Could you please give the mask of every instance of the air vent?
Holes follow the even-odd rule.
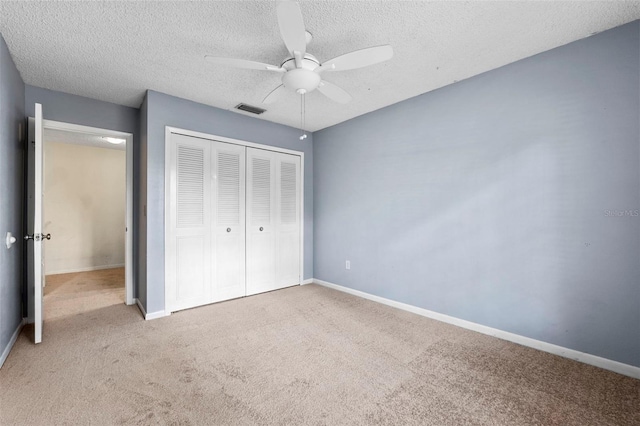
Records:
[[[263,113],[267,110],[261,108],[241,103],[234,108],[244,111],[258,115]]]

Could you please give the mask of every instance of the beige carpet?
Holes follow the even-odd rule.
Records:
[[[115,268],[86,272],[50,275],[46,276],[44,292],[44,316],[46,320],[53,320],[62,317],[90,311],[117,304],[124,303],[125,297],[124,268]]]
[[[0,425],[164,424],[169,425],[234,425],[238,424],[369,425],[640,425],[640,381],[455,327],[315,285],[307,285],[198,308],[153,321],[143,321],[137,307],[118,304],[47,320],[43,343],[35,347],[31,342],[31,329],[24,330],[0,373]]]

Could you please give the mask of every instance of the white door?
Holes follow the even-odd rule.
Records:
[[[167,214],[168,226],[166,238],[171,241],[166,246],[168,251],[166,258],[167,263],[166,300],[167,307],[171,312],[209,303],[212,299],[210,286],[211,278],[210,258],[211,248],[211,145],[209,141],[172,134],[173,143],[169,144],[167,153],[170,157],[168,190],[169,195],[169,206]]]
[[[301,163],[299,156],[173,133],[169,133],[166,144],[166,283],[166,310],[170,312],[299,284],[301,275],[301,235],[302,213]]]
[[[167,191],[168,202],[167,217],[168,222],[167,237],[167,274],[166,287],[167,306],[170,312],[244,296],[245,286],[245,148],[241,146],[175,134],[171,134],[167,152],[169,179]]]
[[[299,284],[301,279],[301,225],[302,221],[301,214],[301,182],[300,157],[295,155],[279,154],[276,163],[276,198],[277,202],[276,229],[276,263],[277,267],[276,274],[276,287],[281,288]]]
[[[247,277],[246,294],[251,295],[276,289],[276,255],[275,208],[276,178],[275,174],[277,153],[261,149],[247,148],[247,246],[246,259]]]
[[[209,142],[212,147],[212,205],[213,223],[211,263],[212,269],[212,302],[245,296],[245,147],[237,145],[217,142]]]
[[[247,295],[250,295],[300,284],[301,207],[300,162],[299,156],[252,148],[247,148]]]
[[[43,121],[41,104],[35,104],[35,120],[29,119],[29,134],[28,165],[28,226],[26,240],[32,240],[27,242],[28,260],[27,258],[29,290],[28,301],[29,309],[33,311],[29,312],[29,319],[34,321],[34,342],[39,344],[42,340],[43,322],[43,289],[45,284],[43,246],[44,238],[51,238],[42,234],[43,226]]]

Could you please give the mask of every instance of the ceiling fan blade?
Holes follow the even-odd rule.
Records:
[[[301,11],[298,3],[293,1],[280,1],[277,7],[277,15],[281,36],[289,52],[292,53],[298,51],[303,58],[306,51],[306,37],[304,23]]]
[[[265,104],[271,104],[275,102],[279,99],[281,95],[284,91],[284,85],[280,85],[273,90],[264,98],[262,102]]]
[[[319,83],[318,89],[320,92],[332,100],[341,103],[347,103],[353,98],[348,93],[341,88],[327,81],[324,80]]]
[[[213,64],[245,69],[265,70],[270,71],[284,72],[287,71],[280,67],[268,64],[247,60],[231,58],[224,58],[211,56],[207,55],[205,58],[207,62]]]
[[[323,63],[321,67],[317,68],[315,72],[332,71],[341,71],[355,69],[368,66],[388,60],[393,57],[393,48],[389,45],[383,45],[354,51],[337,57]]]

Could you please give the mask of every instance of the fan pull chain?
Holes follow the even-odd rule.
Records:
[[[305,94],[301,92],[301,106],[300,113],[301,131],[304,133],[300,136],[299,140],[303,140],[307,138],[307,135],[305,131],[306,121],[306,109]]]

